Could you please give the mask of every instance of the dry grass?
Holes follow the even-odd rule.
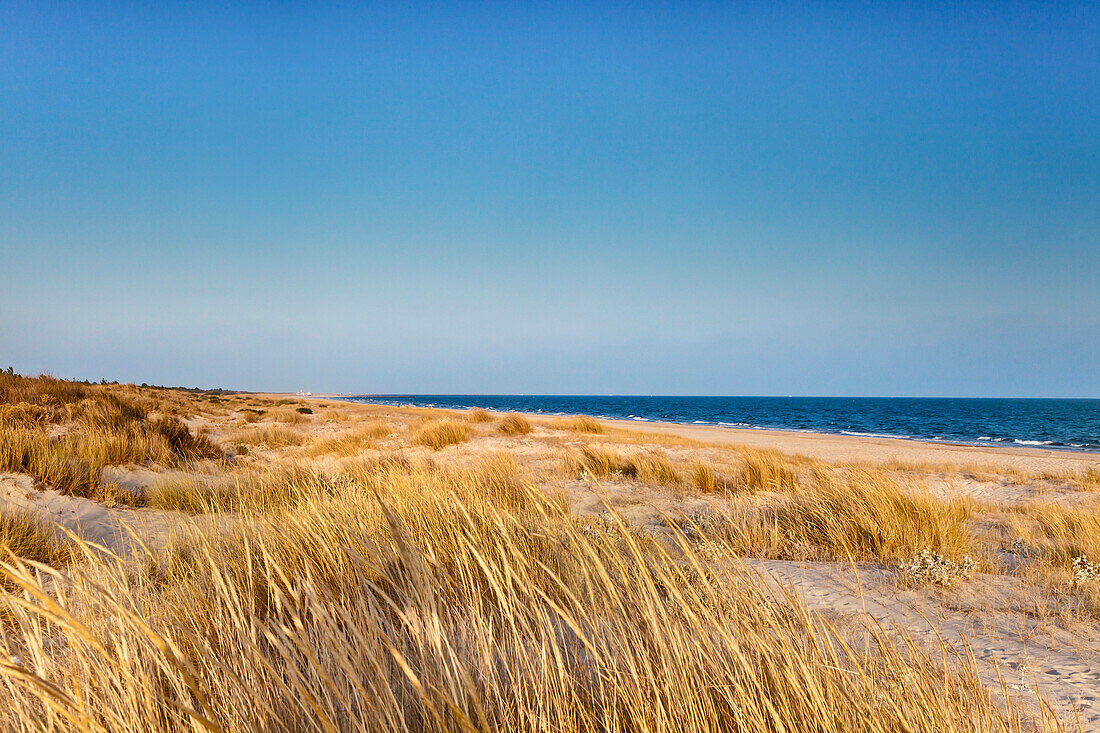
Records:
[[[413,444],[426,446],[438,451],[447,446],[461,443],[469,440],[472,434],[470,426],[466,423],[450,420],[445,420],[437,422],[428,422],[421,426],[415,433],[412,439]]]
[[[299,431],[276,424],[269,424],[241,431],[235,436],[234,441],[240,444],[254,446],[264,446],[270,448],[277,448],[303,445],[306,441],[306,437]]]
[[[302,424],[308,422],[309,418],[304,414],[294,409],[272,409],[265,416],[266,419],[276,422],[294,425]]]
[[[19,558],[56,567],[61,567],[70,563],[73,558],[72,549],[68,543],[59,539],[55,532],[41,520],[24,512],[0,510],[0,553],[5,557],[10,553]]]
[[[701,463],[694,466],[690,475],[691,486],[700,494],[727,494],[770,492],[782,493],[796,491],[799,485],[799,476],[819,464],[805,459],[796,459],[776,451],[772,451],[743,448],[736,452],[737,463],[734,467],[720,469],[712,465]]]
[[[605,431],[604,425],[592,417],[586,416],[574,416],[576,417],[562,418],[553,420],[548,424],[552,429],[590,434],[603,434]]]
[[[499,431],[506,435],[516,436],[529,434],[533,431],[529,420],[524,415],[517,413],[508,413],[501,421],[499,427]]]
[[[473,408],[468,412],[467,419],[472,423],[485,423],[494,421],[492,415],[486,410],[479,408]]]
[[[380,421],[372,421],[360,427],[346,431],[334,436],[328,436],[315,439],[307,448],[306,454],[310,456],[337,455],[346,457],[356,455],[369,448],[376,447],[378,441],[386,438],[394,432],[394,428],[387,424]]]
[[[470,439],[479,421],[472,413],[441,419],[438,411],[349,406],[333,413],[349,430],[311,443],[306,430],[266,421],[243,429],[244,443],[305,448],[203,466],[210,476],[174,472],[142,497],[151,507],[205,515],[174,525],[172,538],[120,558],[77,546],[78,562],[56,574],[10,557],[0,573],[0,728],[29,731],[123,730],[618,731],[1024,731],[1014,703],[991,698],[967,653],[936,645],[930,651],[872,626],[831,626],[791,596],[712,558],[714,545],[730,555],[901,561],[926,548],[953,558],[974,548],[972,504],[938,500],[879,471],[835,467],[749,449],[718,452],[719,464],[701,463],[690,441],[672,440],[668,451],[607,442],[662,444],[662,435],[608,429],[592,446],[566,454],[569,475],[614,478],[726,496],[685,497],[678,491],[649,494],[728,510],[677,523],[683,533],[637,531],[613,514],[578,519],[546,470],[568,436],[535,435],[510,454],[483,454],[491,438],[443,457],[388,441],[386,453],[372,449],[395,428],[417,423],[412,442],[437,449]],[[107,460],[180,466],[217,448],[176,418],[185,415],[230,415],[248,405],[274,419],[296,407],[274,400],[1,378],[0,461],[106,495],[98,474]],[[1077,551],[1090,552],[1100,531],[1085,509],[1058,511],[1036,506],[1014,516],[1055,564]],[[18,556],[60,567],[71,557],[47,529],[23,516],[0,516],[0,540]],[[1072,590],[1061,575],[1061,601],[1080,600],[1091,589]],[[342,455],[343,460],[305,461],[318,455]],[[644,496],[635,484],[616,490]]]
[[[101,476],[103,467],[111,465],[152,464],[175,466],[200,458],[221,457],[221,452],[203,436],[194,436],[176,418],[164,418],[159,421],[135,423],[123,430],[112,430],[105,428],[89,428],[51,438],[42,430],[18,428],[0,429],[0,470],[25,473],[63,493],[94,498],[102,483]]]
[[[708,518],[707,523],[715,537],[733,555],[789,559],[864,560],[908,560],[925,548],[948,558],[958,558],[973,551],[976,541],[967,524],[974,506],[967,500],[943,501],[912,487],[904,489],[883,472],[850,468],[815,471],[811,479],[799,485],[796,492],[782,495],[763,505],[734,503],[724,514]]]
[[[645,483],[669,486],[680,486],[683,482],[683,477],[666,455],[655,451],[621,452],[604,446],[588,445],[579,451],[567,454],[564,461],[564,469],[567,475],[578,477],[592,476],[598,478],[629,478]]]
[[[268,514],[301,504],[308,499],[331,495],[338,486],[329,475],[319,471],[294,466],[286,467],[281,466],[218,476],[174,476],[157,481],[148,491],[145,498],[146,504],[153,508],[199,514],[246,511],[252,514]]]
[[[128,387],[115,387],[114,391],[45,377],[31,378],[4,375],[0,380],[0,397],[20,401],[0,404],[0,470],[24,473],[64,493],[95,498],[103,495],[102,469],[109,465],[144,464],[179,466],[202,458],[221,458],[222,452],[202,432],[193,434],[175,414],[182,413],[180,400],[155,393],[147,394]]]
[[[1083,555],[1093,561],[1100,560],[1100,507],[1079,508],[1048,504],[1031,504],[1020,506],[1014,514],[1012,524],[1015,536],[1026,539],[1030,556],[1040,558],[1067,568],[1075,556]]]
[[[18,562],[3,569],[18,592],[2,597],[12,623],[0,642],[0,720],[8,729],[93,730],[89,720],[115,730],[365,730],[378,731],[615,730],[770,731],[780,730],[923,731],[1018,731],[1016,710],[1003,711],[980,684],[969,658],[944,649],[930,656],[868,627],[860,644],[840,636],[792,596],[776,596],[736,573],[718,581],[687,542],[677,548],[678,561],[621,524],[594,538],[552,501],[526,489],[503,458],[469,472],[395,460],[366,464],[327,494],[306,496],[275,523],[258,518],[227,534],[193,529],[145,559],[142,572],[105,558],[49,582]]]

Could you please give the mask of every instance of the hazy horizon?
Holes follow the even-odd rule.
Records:
[[[535,6],[439,4],[391,8],[194,5],[172,8],[15,2],[0,7],[0,257],[0,368],[86,378],[262,391],[415,394],[898,396],[1100,398],[1100,8],[1093,4],[670,4]]]

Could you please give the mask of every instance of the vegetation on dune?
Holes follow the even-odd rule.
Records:
[[[57,533],[42,520],[23,511],[3,510],[0,514],[0,553],[5,557],[10,553],[16,557],[56,567],[67,565],[73,558],[73,552],[69,543],[59,538]]]
[[[513,436],[526,435],[532,432],[532,427],[529,420],[521,414],[517,413],[509,413],[501,419],[499,427],[500,432],[504,434]]]
[[[578,477],[615,478],[629,478],[644,482],[670,486],[678,486],[684,481],[679,471],[666,456],[656,451],[649,451],[626,453],[602,446],[589,445],[576,452],[568,453],[565,459],[565,470],[567,474]]]
[[[907,561],[925,549],[952,559],[974,551],[974,538],[968,526],[973,504],[965,500],[944,501],[912,488],[904,489],[885,474],[858,469],[818,469],[794,491],[760,506],[740,506],[735,503],[727,511],[706,519],[711,532],[725,550],[734,555],[795,559],[868,560]]]
[[[1100,511],[1095,507],[1080,508],[1045,504],[1032,504],[1019,507],[1012,521],[1013,534],[1024,540],[1030,557],[1041,558],[1067,568],[1077,556],[1083,556],[1088,559],[1100,559]]]
[[[493,418],[491,414],[485,410],[480,408],[475,408],[470,410],[467,417],[470,422],[475,423],[481,423],[492,422]]]
[[[237,434],[234,439],[236,443],[252,446],[265,446],[274,448],[290,446],[298,446],[306,443],[306,437],[301,432],[275,424],[265,424],[265,425],[246,429]]]
[[[192,433],[179,417],[172,415],[176,405],[158,403],[146,398],[46,377],[32,378],[4,374],[0,379],[0,397],[19,401],[0,404],[0,470],[25,473],[63,493],[95,498],[102,489],[101,473],[104,466],[148,463],[175,467],[202,458],[221,458],[222,452],[203,433]]]
[[[56,585],[66,611],[56,614],[37,575],[14,562],[3,572],[21,594],[4,596],[12,630],[1,639],[0,686],[0,716],[9,728],[83,730],[92,719],[130,730],[599,730],[687,730],[1020,731],[1015,711],[994,701],[979,681],[970,658],[945,649],[931,656],[869,628],[859,644],[840,636],[792,596],[777,595],[735,571],[719,580],[686,541],[677,546],[680,561],[615,519],[604,533],[592,534],[560,504],[528,488],[515,465],[498,458],[464,471],[396,459],[366,463],[328,493],[307,492],[275,522],[258,517],[225,534],[192,530],[146,558],[140,573],[106,560],[82,567]]]
[[[556,419],[550,422],[550,427],[560,430],[592,434],[603,434],[605,431],[603,424],[591,417],[587,416],[576,416],[574,417]]]
[[[413,444],[426,446],[436,450],[452,445],[468,441],[472,434],[469,424],[450,419],[441,421],[424,423],[414,434],[412,440]]]
[[[310,417],[295,401],[84,384],[0,374],[0,470],[20,471],[66,493],[103,498],[102,467],[130,463],[178,467],[222,454],[204,433],[188,430],[187,416],[222,416],[232,442],[269,449],[161,476],[141,497],[150,508],[190,513],[164,537],[120,558],[59,540],[51,527],[24,513],[0,513],[0,713],[0,727],[21,730],[267,730],[476,731],[533,729],[571,731],[1018,731],[1029,730],[1011,699],[993,698],[978,676],[973,657],[944,644],[927,649],[874,625],[825,623],[795,596],[760,582],[732,557],[882,561],[946,587],[970,577],[975,542],[971,501],[939,499],[885,471],[855,466],[832,466],[767,450],[721,448],[605,427],[586,416],[551,421],[550,427],[595,436],[587,446],[561,448],[580,437],[541,432],[522,442],[501,439],[533,432],[523,414],[496,419],[484,410],[463,414],[386,407]],[[1093,578],[1068,585],[1074,555],[1100,558],[1100,526],[1087,510],[1035,505],[1003,515],[1004,529],[1026,538],[1027,557],[1061,567],[1059,598],[1072,597],[1084,613],[1100,606]],[[567,477],[616,481],[615,492],[708,509],[689,515],[666,513],[664,526],[634,527],[613,511],[577,517],[565,492],[599,488],[559,479]],[[409,444],[440,450],[476,436],[478,442],[448,455],[409,448]],[[485,453],[492,436],[511,453]],[[1086,577],[1094,565],[1077,561],[1076,575]],[[65,568],[52,575],[26,561]],[[1039,720],[1034,730],[1057,730],[1053,721]]]
[[[375,447],[378,441],[388,437],[393,433],[393,428],[380,421],[372,421],[360,427],[342,432],[338,434],[316,438],[307,448],[307,455],[316,456],[333,454],[341,456],[351,456],[356,455],[368,448]]]

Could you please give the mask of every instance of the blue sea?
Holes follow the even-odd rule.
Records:
[[[1100,452],[1100,400],[1090,399],[750,397],[490,395],[363,395],[346,398],[358,402],[450,408],[479,407],[490,410],[548,414],[583,414],[607,418],[763,429],[776,429],[984,445],[1020,445]]]

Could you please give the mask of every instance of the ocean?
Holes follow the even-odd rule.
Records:
[[[984,445],[1020,445],[1100,452],[1100,400],[1088,399],[772,397],[480,395],[362,395],[344,398],[357,402],[449,408],[479,407],[490,410],[548,414],[584,414],[607,418],[763,429],[776,429]]]

